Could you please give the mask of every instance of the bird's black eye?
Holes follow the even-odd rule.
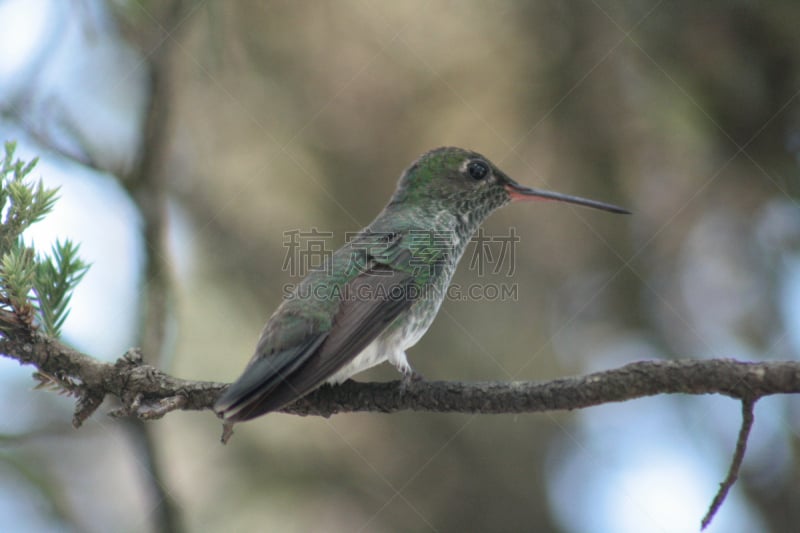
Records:
[[[472,178],[476,180],[481,180],[489,175],[489,167],[487,163],[481,160],[472,160],[467,166],[467,171]]]

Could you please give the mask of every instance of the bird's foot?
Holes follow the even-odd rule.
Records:
[[[402,376],[400,389],[401,388],[401,393],[405,393],[412,389],[415,384],[425,380],[424,376],[420,373],[413,369],[414,368],[409,367],[406,371],[404,371]]]

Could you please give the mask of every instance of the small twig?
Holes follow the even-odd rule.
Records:
[[[756,402],[756,398],[744,398],[742,401],[742,423],[738,437],[734,454],[726,478],[720,485],[720,487],[701,523],[701,529],[705,529],[711,522],[724,501],[730,489],[736,482],[745,453],[748,439],[754,420],[754,406]]]
[[[137,414],[140,419],[149,420],[159,419],[168,413],[175,410],[180,410],[186,403],[186,397],[178,395],[180,396],[173,396],[161,399],[157,404],[141,408]]]
[[[228,421],[223,421],[223,431],[220,440],[221,444],[227,444],[234,432],[233,430],[234,424]]]
[[[105,395],[94,391],[85,391],[78,399],[73,417],[72,424],[75,429],[79,428],[96,410],[102,404]]]

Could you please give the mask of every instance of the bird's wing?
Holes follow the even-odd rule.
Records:
[[[215,410],[233,422],[247,420],[281,407],[309,393],[360,353],[393,321],[413,304],[419,293],[411,270],[397,270],[372,258],[369,269],[354,278],[342,287],[340,304],[329,329],[323,332],[306,326],[307,334],[298,335],[291,331],[280,349],[269,354],[262,352],[264,345],[275,345],[262,337],[257,354],[240,379],[230,387],[215,405]],[[410,252],[405,250],[392,258],[406,264]],[[268,324],[265,336],[271,331],[284,336],[287,332]]]
[[[306,334],[302,337],[297,338],[297,343],[277,350],[269,354],[256,353],[262,356],[253,358],[237,381],[233,382],[215,404],[214,409],[217,413],[232,413],[241,411],[251,404],[253,400],[267,395],[280,384],[283,380],[311,357],[320,345],[327,337],[328,332],[318,332],[314,334]]]

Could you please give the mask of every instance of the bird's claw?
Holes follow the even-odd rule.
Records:
[[[413,388],[414,384],[425,380],[423,375],[412,368],[409,368],[408,372],[403,372],[400,389],[402,393],[406,393],[408,391]]]

